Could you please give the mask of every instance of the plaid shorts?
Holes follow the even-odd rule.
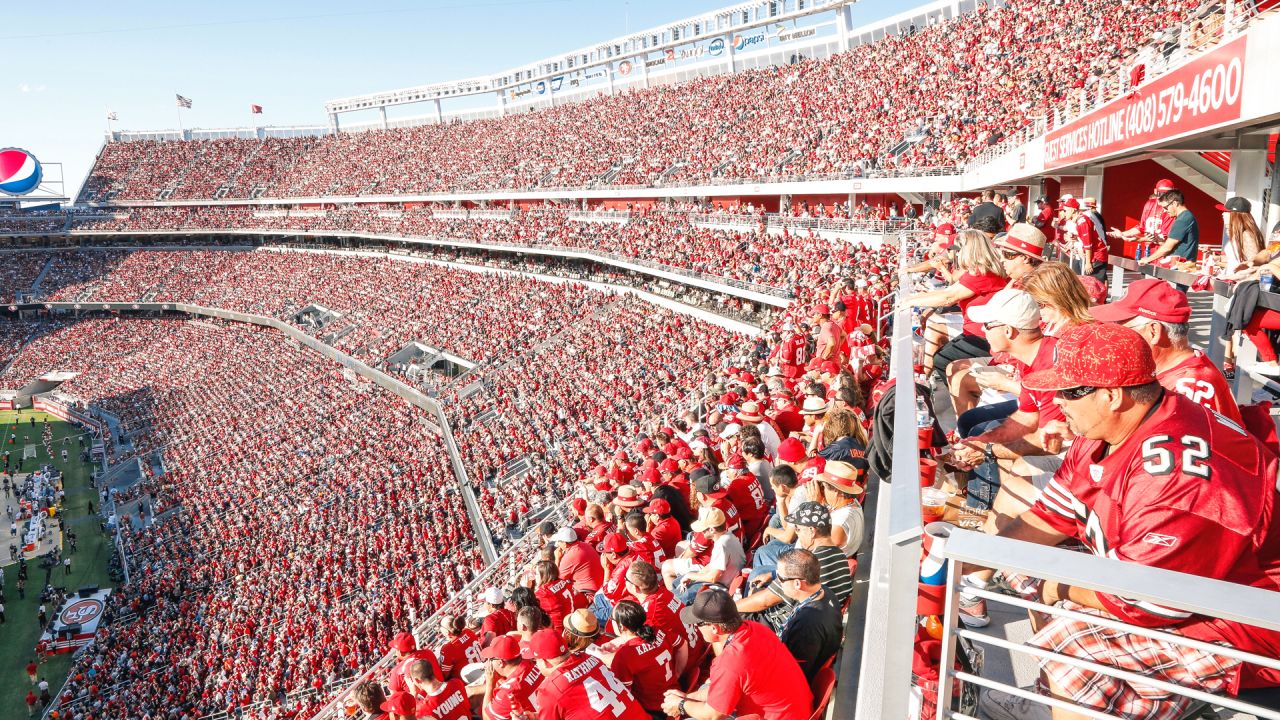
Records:
[[[1242,663],[1236,659],[1058,616],[1029,640],[1028,644],[1068,656],[1144,675],[1185,687],[1211,693],[1224,693],[1232,686]],[[1193,699],[1144,685],[1139,685],[1052,660],[1041,660],[1040,668],[1073,702],[1102,712],[1136,720],[1177,720],[1195,703]],[[1067,601],[1061,605],[1068,609],[1102,616],[1102,612]]]

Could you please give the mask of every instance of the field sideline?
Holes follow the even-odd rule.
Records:
[[[43,445],[39,444],[36,464],[51,463],[64,473],[64,488],[67,494],[64,509],[63,528],[76,530],[79,550],[72,555],[72,574],[66,577],[59,567],[50,581],[71,591],[86,585],[114,586],[107,573],[109,554],[115,549],[110,538],[101,532],[97,517],[87,517],[88,504],[91,500],[97,509],[97,494],[90,485],[91,466],[80,461],[80,446],[74,439],[68,447],[69,459],[65,464],[58,456],[61,438],[80,434],[80,429],[45,413],[29,411],[0,411],[0,426],[3,430],[4,449],[14,449],[20,456],[23,435],[28,433],[37,444],[43,421],[47,416],[53,429],[53,458],[49,457]],[[20,599],[17,590],[17,564],[5,566],[4,602],[7,620],[0,628],[0,720],[20,720],[28,717],[25,696],[31,686],[25,672],[25,666],[34,656],[34,647],[39,636],[38,617],[39,595],[45,579],[45,570],[29,560],[26,599]],[[71,655],[59,656],[40,665],[40,675],[48,681],[53,695],[61,688],[71,664]],[[18,436],[17,445],[7,446],[8,435],[14,431]],[[0,558],[8,559],[7,542],[0,550]],[[7,495],[4,504],[16,504],[12,495]],[[28,423],[35,416],[37,425],[31,429]],[[29,460],[25,466],[29,470],[37,465]],[[17,430],[12,430],[16,418],[21,424]],[[69,546],[64,545],[64,553],[69,552]]]

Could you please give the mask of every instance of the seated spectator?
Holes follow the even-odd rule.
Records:
[[[649,716],[632,693],[598,657],[571,650],[559,632],[548,629],[537,633],[529,643],[529,656],[535,660],[544,679],[537,689],[538,720],[599,720],[602,716],[622,720],[649,720]]]
[[[698,520],[693,523],[692,528],[696,533],[703,533],[712,546],[710,557],[705,565],[682,561],[678,558],[663,565],[663,575],[668,587],[683,604],[688,604],[704,586],[714,583],[727,587],[745,565],[745,554],[739,538],[729,531],[724,513],[714,506],[702,509]]]
[[[975,230],[967,230],[960,234],[961,247],[957,260],[957,266],[962,272],[954,283],[942,289],[910,296],[904,301],[913,307],[938,309],[959,306],[959,312],[930,319],[926,336],[924,369],[928,372],[936,371],[945,375],[947,365],[953,360],[990,355],[990,349],[982,333],[982,324],[971,319],[970,309],[981,306],[1008,283],[1001,259],[985,234]]]
[[[417,660],[408,666],[405,676],[407,685],[407,690],[416,700],[415,717],[430,718],[437,720],[470,720],[470,705],[465,687],[459,679],[445,680],[435,673],[439,672],[424,660]]]
[[[1280,554],[1271,542],[1277,460],[1252,437],[1184,396],[1164,390],[1156,380],[1156,367],[1148,344],[1133,330],[1106,322],[1071,329],[1060,341],[1056,366],[1023,377],[1024,387],[1054,393],[1076,437],[1059,472],[1030,510],[997,528],[1001,536],[1049,545],[1075,538],[1096,554],[1165,569],[1280,591]],[[1213,694],[1280,683],[1280,673],[1215,653],[1129,633],[1103,633],[1083,620],[1058,616],[1039,629],[1029,642],[1045,650],[1104,665],[1120,665],[1136,673]],[[1160,627],[1208,643],[1223,643],[1253,653],[1280,658],[1280,632],[1251,627],[1229,620],[1201,618],[1184,611],[1056,583],[1045,583],[1040,593],[1043,602],[1147,627]],[[1052,695],[1088,708],[1125,715],[1181,717],[1195,700],[1182,695],[1152,695],[1149,688],[1050,660],[1043,665],[1044,679]],[[987,715],[998,720],[1050,717],[1048,707],[995,691],[985,691],[981,702]],[[1153,531],[1170,542],[1148,542]]]
[[[576,609],[583,606],[583,595],[574,591],[572,580],[559,577],[559,571],[554,562],[546,559],[535,564],[535,595],[541,608],[547,613],[551,627],[560,627],[564,617]]]
[[[448,680],[461,678],[462,669],[466,664],[482,662],[481,653],[482,647],[481,638],[465,627],[465,616],[444,614],[440,621],[440,632],[445,641],[438,650],[439,663],[444,678]]]
[[[602,586],[604,572],[600,561],[600,557],[594,546],[580,540],[572,527],[563,527],[550,539],[555,543],[560,578],[572,580],[574,591],[590,597]]]
[[[384,717],[381,706],[387,699],[384,690],[378,682],[366,680],[357,684],[352,693],[352,698],[368,720]]]
[[[707,720],[722,720],[727,717],[754,714],[778,720],[807,720],[812,710],[813,697],[805,677],[798,664],[775,633],[764,625],[742,618],[727,593],[716,588],[699,594],[693,604],[680,612],[686,624],[695,625],[703,639],[721,650],[712,662],[708,683],[693,693],[672,690],[667,691],[662,709],[669,715]]]
[[[820,582],[831,592],[836,604],[842,604],[853,590],[853,578],[848,557],[831,537],[831,514],[825,506],[815,502],[804,502],[789,519],[796,526],[798,535],[796,546],[783,551],[778,558],[794,549],[804,549],[817,558],[820,565]],[[795,609],[795,604],[785,592],[777,577],[781,572],[776,564],[771,567],[753,569],[751,580],[752,594],[737,601],[738,611],[745,613],[761,613],[760,618],[779,632]]]
[[[849,557],[856,557],[863,545],[865,521],[860,500],[865,491],[869,466],[865,458],[854,458],[849,462],[830,461],[824,464],[822,472],[816,476],[817,483],[812,489],[819,501],[828,508],[831,518],[831,534],[833,542]]]
[[[673,670],[673,640],[661,630],[647,623],[647,617],[643,607],[633,600],[625,600],[614,606],[612,624],[620,644],[609,661],[610,668],[622,683],[629,688],[646,711],[654,716],[660,715],[665,692],[676,687],[678,677]]]
[[[780,638],[799,665],[807,680],[811,685],[818,670],[826,666],[832,661],[842,645],[843,635],[841,604],[832,591],[823,584],[820,559],[810,551],[798,548],[784,554],[780,559],[776,581],[784,595],[795,607],[780,634]]]
[[[483,651],[482,656],[486,661],[485,688],[482,704],[484,720],[512,720],[517,713],[536,713],[533,697],[536,689],[544,679],[533,661],[522,658],[520,645],[517,639],[507,634],[498,638]]]
[[[505,597],[501,589],[494,587],[489,587],[483,596],[484,616],[482,627],[483,635],[483,643],[486,647],[497,638],[515,630],[515,622],[514,613],[505,607]]]
[[[1093,308],[1092,315],[1100,321],[1117,323],[1138,332],[1149,345],[1156,365],[1156,379],[1165,389],[1181,394],[1239,424],[1243,424],[1243,418],[1224,375],[1209,358],[1189,345],[1191,308],[1185,294],[1161,280],[1143,279],[1129,284],[1125,296],[1115,302]]]

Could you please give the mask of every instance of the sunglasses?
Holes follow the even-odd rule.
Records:
[[[1056,396],[1068,400],[1079,400],[1095,392],[1099,388],[1091,386],[1079,386],[1077,387],[1064,389],[1056,392]]]
[[[794,577],[790,578],[779,575],[775,577],[775,580],[781,583],[785,583],[790,582],[801,579],[802,578]]]
[[[1011,251],[1005,251],[1001,253],[1004,260],[1008,260],[1012,261],[1022,257],[1022,254],[1017,252]]]
[[[988,322],[983,324],[984,329],[989,330],[997,328],[1007,326],[1003,323],[993,322]]]

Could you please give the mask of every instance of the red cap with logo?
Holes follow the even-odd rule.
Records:
[[[1084,386],[1110,388],[1137,386],[1155,382],[1155,365],[1149,344],[1134,330],[1113,323],[1089,323],[1071,328],[1060,337],[1055,347],[1055,362],[1052,368],[1031,373],[1023,377],[1022,384],[1025,389],[1036,391],[1055,391]]]
[[[1078,210],[1081,208],[1079,201],[1074,198],[1070,198],[1061,202],[1061,208],[1070,208]]]
[[[1094,307],[1090,311],[1094,318],[1103,322],[1124,323],[1136,317],[1141,317],[1168,323],[1183,323],[1189,321],[1191,310],[1186,295],[1162,280],[1154,279],[1141,279],[1130,284],[1123,298],[1115,302]]]
[[[533,634],[528,644],[527,657],[546,660],[560,657],[568,652],[567,648],[559,631],[551,629],[543,629]]]
[[[1176,189],[1175,183],[1169,179],[1161,179],[1156,183],[1154,190],[1155,193],[1161,193]]]

